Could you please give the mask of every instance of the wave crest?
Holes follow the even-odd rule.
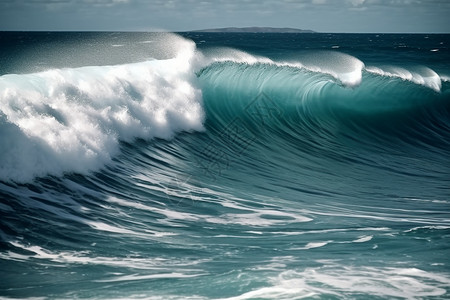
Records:
[[[40,73],[21,75],[5,75],[0,78],[0,110],[1,114],[0,127],[4,141],[0,151],[0,180],[28,181],[35,177],[48,174],[57,175],[73,171],[82,173],[99,168],[110,160],[118,151],[119,140],[130,142],[137,138],[149,139],[155,137],[169,139],[178,131],[202,130],[204,115],[201,103],[201,92],[194,84],[193,75],[189,67],[189,60],[193,55],[192,49],[180,52],[177,58],[124,65],[96,67],[85,67],[73,69],[55,69]]]

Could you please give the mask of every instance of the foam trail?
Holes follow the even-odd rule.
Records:
[[[37,176],[51,175],[60,175],[65,172],[75,172],[84,173],[101,168],[105,164],[118,152],[119,141],[132,141],[136,138],[149,139],[155,137],[170,139],[177,131],[202,130],[204,115],[201,104],[201,92],[194,84],[195,78],[190,65],[195,49],[192,43],[187,42],[174,59],[154,60],[140,63],[112,66],[95,66],[70,69],[55,69],[39,73],[20,75],[5,75],[0,78],[0,130],[2,137],[0,148],[0,180],[26,182]]]
[[[414,268],[387,268],[363,267],[357,268],[353,267],[337,268],[331,266],[317,269],[310,269],[308,268],[301,272],[289,271],[282,272],[277,278],[272,278],[273,286],[263,287],[234,297],[224,298],[220,300],[269,299],[296,299],[325,297],[336,298],[345,298],[352,297],[359,294],[366,295],[371,295],[382,298],[397,298],[412,299],[430,297],[437,297],[444,296],[446,292],[445,288],[449,286],[450,282],[448,278],[442,275],[428,272]]]

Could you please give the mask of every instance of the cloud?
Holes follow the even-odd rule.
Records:
[[[150,0],[0,0],[0,30],[142,30],[154,28],[165,28],[169,30],[181,30],[198,29],[211,27],[250,26],[294,27],[319,31],[353,32],[357,31],[382,32],[425,32],[450,32],[450,24],[447,20],[450,13],[450,1],[446,0],[347,0],[343,1],[327,0]]]
[[[367,1],[365,0],[350,0],[349,2],[354,6],[358,6],[362,5]]]

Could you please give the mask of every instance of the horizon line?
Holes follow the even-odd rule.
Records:
[[[173,30],[151,29],[146,30],[142,29],[136,30],[125,29],[121,30],[107,29],[109,30],[93,29],[84,30],[70,29],[32,29],[28,30],[20,29],[22,30],[14,29],[0,29],[0,32],[81,32],[99,32],[116,32],[143,33],[191,33],[189,32],[196,33],[246,33],[253,34],[257,33],[292,34],[450,34],[450,32],[402,32],[401,31],[385,32],[370,31],[364,32],[342,32],[324,31],[302,30],[306,32],[247,32],[244,31],[240,32],[233,32],[221,31],[209,32],[204,30],[210,30],[223,29],[221,28],[207,28],[205,29],[177,30]],[[296,29],[298,28],[282,27],[269,27],[276,29],[283,29],[287,28],[292,29]],[[248,27],[223,27],[226,28],[250,28]],[[264,26],[259,27],[264,29]]]

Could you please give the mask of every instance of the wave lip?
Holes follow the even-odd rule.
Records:
[[[313,55],[305,56],[295,60],[289,61],[276,61],[266,57],[256,56],[239,50],[226,48],[219,48],[208,51],[203,59],[203,68],[208,68],[214,63],[219,63],[228,62],[249,65],[249,66],[259,64],[272,66],[293,68],[302,71],[306,70],[312,72],[331,76],[340,83],[347,87],[356,87],[361,83],[362,77],[362,70],[365,68],[364,63],[357,58],[347,54],[336,52],[321,51]]]
[[[427,87],[437,92],[440,92],[442,87],[442,78],[436,72],[429,68],[423,66],[414,68],[410,70],[401,67],[389,66],[379,67],[369,66],[371,67],[366,67],[366,71],[370,73],[382,76],[390,77],[399,78],[403,80],[413,82],[413,83]]]
[[[321,51],[312,55],[304,57],[301,63],[303,67],[311,71],[330,75],[346,87],[354,88],[360,84],[362,80],[362,71],[365,67],[364,63],[354,56],[338,52]]]

